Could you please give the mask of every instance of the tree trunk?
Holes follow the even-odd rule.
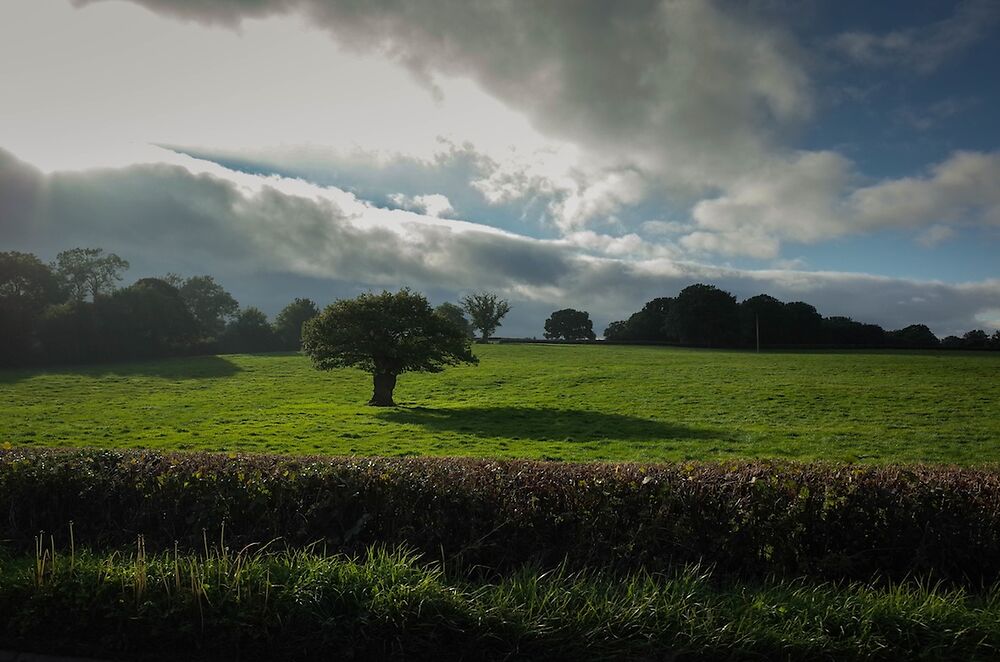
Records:
[[[374,373],[373,376],[374,387],[373,394],[367,405],[380,407],[389,406],[395,406],[393,399],[393,392],[396,382],[397,376],[392,373]]]

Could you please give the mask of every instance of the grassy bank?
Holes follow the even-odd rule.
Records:
[[[1000,461],[1000,355],[993,353],[748,353],[647,347],[502,345],[476,347],[481,365],[451,369],[439,375],[403,375],[396,394],[401,407],[383,410],[363,406],[370,394],[369,376],[352,370],[317,373],[303,356],[291,355],[224,356],[36,371],[0,371],[0,444],[359,455],[440,455],[577,460],[627,460],[650,461],[761,457],[882,462],[943,462],[969,464]]]
[[[311,659],[324,655],[344,659],[837,659],[909,659],[960,660],[995,659],[1000,649],[1000,594],[996,591],[974,594],[922,585],[815,584],[802,581],[743,584],[717,580],[708,572],[692,567],[669,575],[635,574],[627,578],[525,569],[491,583],[451,576],[411,555],[374,551],[361,561],[304,551],[273,553],[252,548],[236,553],[216,550],[198,556],[167,554],[146,556],[139,547],[125,553],[103,555],[57,550],[54,557],[44,544],[36,557],[0,557],[0,647],[141,659]]]

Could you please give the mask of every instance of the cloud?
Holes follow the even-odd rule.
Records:
[[[239,173],[190,157],[173,165],[161,164],[45,174],[0,150],[0,193],[16,192],[20,201],[1,217],[0,241],[6,248],[33,251],[49,260],[56,252],[76,245],[101,246],[132,261],[132,277],[178,272],[214,274],[234,288],[244,305],[283,301],[302,295],[300,290],[274,289],[308,279],[315,291],[344,296],[364,288],[408,285],[452,299],[467,289],[486,288],[502,291],[516,303],[505,333],[537,335],[545,312],[568,305],[590,311],[599,325],[625,317],[655,296],[672,295],[693,282],[711,282],[744,297],[766,292],[787,300],[806,299],[827,315],[840,314],[895,327],[923,321],[942,334],[979,326],[976,316],[1000,307],[1000,280],[957,285],[828,272],[726,269],[683,261],[633,235],[615,238],[586,231],[555,240],[533,239],[481,225],[377,207],[335,187],[323,187],[296,180]]]
[[[669,179],[675,186],[700,188],[717,185],[768,151],[774,134],[807,118],[813,112],[810,87],[795,40],[786,32],[727,5],[726,11],[708,0],[646,1],[626,3],[472,3],[461,0],[443,0],[431,4],[389,0],[360,3],[343,0],[211,0],[194,4],[186,0],[133,0],[157,12],[206,23],[237,26],[245,19],[273,14],[304,13],[313,25],[326,29],[343,48],[387,56],[438,89],[445,90],[443,78],[470,78],[494,97],[526,114],[543,134],[581,146],[602,170],[635,167]]]
[[[1000,7],[991,0],[967,0],[958,4],[958,8],[953,16],[927,25],[895,30],[880,34],[857,31],[841,33],[831,40],[831,47],[845,57],[859,64],[870,66],[899,66],[924,74],[932,73],[959,53],[988,35],[1000,17]]]
[[[925,176],[901,178],[858,189],[851,194],[850,203],[864,223],[870,227],[920,227],[932,224],[964,222],[991,225],[1000,224],[1000,153],[957,152],[947,159],[933,166]]]
[[[917,235],[916,241],[925,247],[931,248],[953,237],[955,232],[951,227],[943,225],[933,225]]]
[[[834,152],[818,152],[802,152],[786,160],[776,161],[741,178],[719,197],[698,202],[691,211],[697,230],[679,240],[683,246],[696,251],[743,255],[765,259],[778,257],[781,239],[812,243],[851,231],[851,218],[839,207],[843,193],[854,177],[851,161]]]
[[[785,160],[777,160],[741,178],[717,197],[700,201],[692,207],[693,230],[679,239],[680,245],[694,252],[747,256],[762,259],[778,258],[783,241],[812,244],[833,238],[893,228],[914,231],[917,242],[930,247],[952,236],[960,225],[1000,225],[1000,153],[957,152],[934,166],[923,176],[891,179],[864,187],[856,184],[860,178],[854,163],[833,151],[802,152]]]
[[[388,195],[389,200],[402,209],[420,212],[432,217],[443,218],[452,215],[454,210],[450,201],[447,196],[440,194],[429,194],[409,196],[401,193]]]

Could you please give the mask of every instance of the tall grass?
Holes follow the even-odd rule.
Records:
[[[74,550],[71,561],[41,546],[35,555],[0,558],[0,647],[148,659],[313,659],[319,656],[347,659],[920,659],[987,660],[1000,656],[1000,590],[975,593],[915,582],[884,585],[795,581],[735,582],[693,565],[669,574],[634,573],[625,577],[557,568],[546,572],[528,567],[488,581],[447,572],[409,552],[372,548],[362,557],[327,556],[317,548],[276,550],[264,545],[235,550],[207,542],[207,554],[146,553],[140,537],[132,550],[103,554]]]

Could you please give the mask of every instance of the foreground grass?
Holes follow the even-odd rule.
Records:
[[[1000,356],[996,353],[753,353],[644,347],[504,345],[475,347],[482,364],[452,369],[437,375],[404,374],[397,389],[398,408],[383,410],[363,406],[370,394],[370,377],[354,370],[320,373],[299,355],[221,356],[35,371],[0,371],[0,443],[229,451],[377,455],[453,455],[581,460],[649,461],[760,457],[849,461],[978,463],[1000,461]]]
[[[714,580],[710,573],[689,568],[671,576],[634,575],[628,578],[527,570],[491,582],[453,578],[407,554],[373,551],[362,561],[304,551],[272,553],[245,550],[238,554],[210,552],[202,557],[170,554],[147,558],[140,548],[130,554],[51,554],[45,548],[36,557],[0,557],[0,647],[144,659],[314,659],[319,655],[364,659],[907,659],[962,660],[995,659],[1000,649],[1000,594],[993,590],[980,595],[922,585],[813,584],[804,582],[745,584]]]

